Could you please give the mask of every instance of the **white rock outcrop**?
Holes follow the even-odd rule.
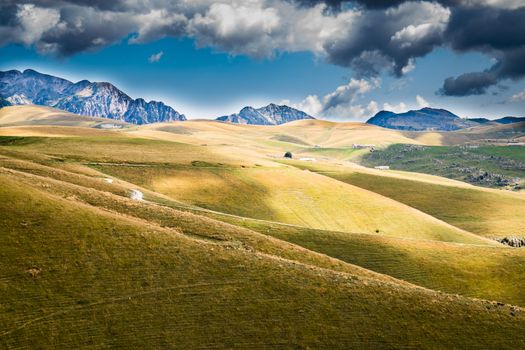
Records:
[[[141,191],[134,189],[132,189],[130,195],[130,197],[132,200],[141,201],[143,200],[143,193]]]

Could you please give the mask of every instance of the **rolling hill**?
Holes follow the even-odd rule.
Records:
[[[1,342],[8,347],[52,347],[56,346],[85,347],[107,344],[117,347],[145,347],[172,344],[188,348],[197,346],[242,348],[249,347],[279,347],[290,343],[301,347],[404,346],[410,344],[433,347],[439,344],[472,347],[482,341],[485,346],[506,347],[510,338],[497,335],[503,330],[506,334],[518,332],[525,320],[519,308],[439,293],[400,283],[388,282],[304,264],[236,246],[233,242],[201,239],[192,236],[184,224],[178,229],[165,228],[137,219],[99,210],[94,204],[88,205],[41,190],[45,180],[33,179],[34,188],[3,172],[1,177],[2,197],[2,224],[12,229],[2,236],[3,256],[9,258],[10,264],[2,265],[3,281],[9,282],[10,288],[3,293],[3,299],[10,307],[0,320],[2,325]],[[340,332],[341,326],[354,332]],[[401,332],[398,327],[399,323],[405,324]],[[521,341],[514,337],[511,344]]]
[[[377,348],[513,348],[525,346],[525,295],[521,287],[525,272],[525,250],[509,248],[489,238],[521,230],[523,193],[481,188],[440,177],[414,173],[368,169],[349,161],[370,153],[369,148],[353,148],[373,143],[378,149],[396,143],[424,144],[424,137],[364,124],[302,120],[277,126],[258,126],[206,121],[194,121],[135,126],[124,123],[109,129],[100,126],[114,121],[78,116],[38,106],[19,106],[0,109],[0,242],[2,246],[0,270],[0,344],[7,348],[170,348]],[[287,149],[298,155],[295,160],[283,160],[282,155]],[[131,200],[132,190],[144,193],[144,200]],[[300,160],[301,156],[316,157],[315,161]]]
[[[378,193],[395,200],[409,205],[450,224],[481,236],[490,237],[501,237],[517,235],[525,231],[525,223],[522,219],[520,213],[525,210],[525,196],[519,192],[498,190],[469,185],[462,182],[449,180],[436,176],[396,171],[381,171],[360,167],[344,167],[327,164],[306,164],[298,162],[288,162],[299,168],[306,169],[373,192]]]

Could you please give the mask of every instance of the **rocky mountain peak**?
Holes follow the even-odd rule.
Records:
[[[285,105],[278,105],[271,102],[269,105],[256,109],[250,106],[247,106],[241,109],[239,113],[234,114],[217,118],[217,120],[243,124],[266,125],[278,125],[292,121],[304,119],[316,119],[311,116],[301,111]]]
[[[91,82],[87,80],[82,80],[76,83],[54,76],[40,73],[31,69],[27,69],[22,72],[15,70],[0,72],[0,95],[12,104],[35,104],[49,106],[57,108],[81,115],[111,118],[138,124],[179,120],[186,120],[185,116],[179,113],[169,106],[157,101],[148,102],[140,98],[135,100],[108,82]]]

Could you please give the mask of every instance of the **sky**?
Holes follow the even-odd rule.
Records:
[[[463,117],[480,117],[495,118],[509,115],[525,116],[525,3],[521,0],[441,0],[437,1],[371,0],[340,1],[292,0],[173,0],[118,0],[109,2],[101,0],[45,0],[21,1],[3,0],[0,4],[0,70],[29,68],[71,80],[109,81],[134,98],[163,101],[190,118],[212,118],[237,112],[244,106],[260,107],[269,103],[287,104],[319,118],[334,120],[366,120],[382,109],[398,112],[425,107],[445,108]]]

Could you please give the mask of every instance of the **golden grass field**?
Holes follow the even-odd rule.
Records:
[[[33,106],[0,109],[0,258],[0,346],[7,348],[235,348],[243,349],[454,348],[504,349],[525,347],[525,290],[525,248],[509,248],[489,238],[525,234],[525,193],[482,188],[435,176],[364,168],[351,162],[363,152],[351,149],[354,143],[384,146],[394,143],[436,144],[480,137],[475,129],[447,137],[433,133],[403,133],[358,123],[301,121],[274,127],[260,127],[205,121],[178,122],[107,130],[95,128],[108,120],[97,120]],[[281,159],[285,151],[318,159],[314,162]],[[144,202],[129,199],[132,188],[144,192]]]

